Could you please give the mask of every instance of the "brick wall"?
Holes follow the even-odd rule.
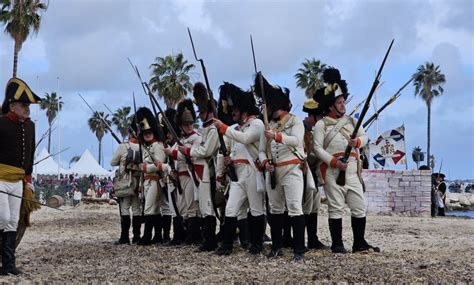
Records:
[[[362,174],[365,182],[366,190],[365,194],[367,199],[368,207],[368,212],[385,214],[396,213],[406,213],[412,215],[430,215],[431,195],[431,171],[408,170],[404,171],[382,170],[364,170]]]

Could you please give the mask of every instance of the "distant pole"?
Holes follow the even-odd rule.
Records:
[[[60,108],[59,91],[59,75],[57,78],[57,89],[56,94],[57,92],[58,108],[57,114],[58,130],[58,145],[59,145],[58,149],[61,149],[61,144],[60,127],[59,112]],[[60,178],[60,167],[61,159],[61,155],[59,152],[58,159],[58,181]]]

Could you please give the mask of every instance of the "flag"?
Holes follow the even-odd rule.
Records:
[[[405,135],[404,136],[405,129],[403,124],[402,126],[395,129],[389,130],[379,135],[375,141],[369,145],[370,151],[370,155],[373,159],[375,163],[384,168],[399,165],[406,164],[406,158]]]

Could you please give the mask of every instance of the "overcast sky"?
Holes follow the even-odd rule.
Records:
[[[194,61],[186,27],[190,27],[199,57],[204,59],[214,94],[224,80],[246,88],[250,86],[254,73],[249,34],[253,36],[258,68],[269,81],[290,88],[295,113],[303,117],[301,110],[305,92],[297,88],[294,75],[305,58],[316,58],[329,65],[339,68],[354,99],[348,105],[349,110],[367,96],[377,69],[392,38],[395,42],[382,75],[383,84],[377,92],[377,102],[380,106],[407,81],[420,65],[428,61],[439,65],[446,78],[443,95],[432,102],[432,119],[431,152],[436,156],[437,170],[442,159],[447,179],[474,178],[474,8],[471,0],[433,1],[349,1],[211,1],[189,0],[169,1],[81,0],[50,0],[49,9],[44,13],[39,35],[28,38],[19,55],[18,77],[23,78],[38,95],[44,96],[45,92],[57,91],[64,101],[64,108],[59,117],[59,129],[53,133],[52,152],[67,147],[71,148],[60,156],[61,162],[66,169],[71,157],[81,154],[88,147],[97,158],[98,141],[86,124],[92,113],[77,95],[81,93],[97,110],[105,111],[104,102],[113,110],[131,104],[134,91],[139,105],[149,105],[138,82],[127,61],[129,56],[147,80],[150,75],[149,67],[156,57],[182,52],[187,60],[197,65],[191,75],[193,82],[203,80],[199,65]],[[417,145],[426,151],[427,108],[422,99],[414,96],[414,89],[411,84],[403,92],[401,97],[382,114],[378,123],[379,132],[405,125],[409,168],[415,168],[410,152]],[[7,82],[12,73],[13,41],[6,33],[0,33],[0,82]],[[45,112],[33,107],[32,116],[37,122],[37,137],[48,128]],[[103,140],[105,163],[106,169],[116,145],[109,134]],[[368,131],[371,138],[375,137],[377,129],[374,124]]]

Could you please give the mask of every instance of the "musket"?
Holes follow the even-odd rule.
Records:
[[[96,112],[97,114],[103,123],[106,128],[108,129],[112,136],[117,142],[119,144],[123,143],[122,142],[118,137],[113,131],[111,127],[107,122],[102,116],[100,112],[94,110],[88,103],[81,95],[82,94],[78,94],[79,96],[85,103],[89,108],[89,109],[93,111],[94,115]]]
[[[196,52],[191,33],[189,27],[187,27],[188,33],[191,43],[195,59],[195,60],[200,62],[201,67],[205,80],[206,86],[209,96],[212,111],[214,118],[217,118],[217,110],[213,96],[213,93],[210,87],[206,69],[204,64],[204,60],[198,58]],[[218,136],[220,144],[220,151],[224,157],[229,157],[230,153],[227,149],[223,136],[219,131]],[[238,180],[234,165],[235,164],[231,163],[226,166],[227,172],[228,177],[229,175],[230,180],[234,182]]]
[[[264,90],[263,79],[261,71],[257,71],[256,59],[255,55],[252,35],[250,35],[250,39],[253,59],[254,64],[254,68],[256,75],[259,79],[259,86],[261,93],[263,101],[262,107],[263,119],[264,125],[266,130],[270,129],[268,120],[267,107],[267,102]],[[266,145],[266,150],[267,158],[270,164],[273,165],[275,164],[274,158],[273,158],[271,150],[271,141],[267,140]],[[272,189],[276,189],[276,179],[275,172],[270,172],[270,184]]]
[[[350,116],[352,116],[360,107],[360,105],[361,107],[363,103],[364,105],[365,99],[363,100],[355,106],[349,115]]]
[[[373,121],[378,118],[379,114],[387,107],[391,104],[397,99],[401,96],[401,91],[414,79],[412,78],[404,84],[395,94],[391,96],[389,100],[371,116],[363,125],[364,128],[367,128],[367,126],[371,127],[370,126]]]
[[[65,211],[64,210],[57,208],[52,207],[46,204],[44,204],[38,201],[30,199],[20,196],[0,190],[0,194],[1,193],[14,197],[30,202],[38,204],[42,206],[48,207],[54,209],[61,211]]]
[[[60,152],[57,152],[53,154],[51,154],[40,160],[33,163],[33,165],[36,165],[49,158],[57,155],[69,149],[71,147],[68,147],[64,149],[59,151]]]
[[[366,100],[360,116],[355,128],[351,135],[351,139],[355,139],[357,135],[358,131],[361,126],[363,120],[369,108],[372,97],[376,90],[380,80],[382,71],[393,44],[394,40],[393,38],[392,40],[381,65],[378,71]],[[345,170],[340,170],[339,174],[336,181],[338,185],[343,186],[345,185],[345,174],[346,174]],[[344,155],[339,159],[344,163],[346,163],[350,155],[352,148],[349,144],[345,150]]]
[[[139,148],[140,162],[143,163],[143,150],[141,138],[141,129],[139,121],[138,123],[136,104],[134,93],[133,94],[133,99],[134,115],[135,123],[137,130],[136,138],[137,138],[139,144]],[[144,175],[143,171],[140,171],[140,181],[139,185],[140,189],[140,198],[142,205],[142,212],[141,216],[143,221],[145,204],[144,182]]]
[[[139,80],[145,93],[155,104],[157,106],[168,129],[179,146],[184,146],[182,142],[180,141],[178,136],[173,126],[166,116],[161,107],[159,103],[151,91],[150,87],[147,83],[143,81],[137,67],[133,64],[128,57],[128,60]],[[198,180],[195,172],[194,165],[190,157],[186,155],[184,155],[186,163],[191,173],[192,179],[196,187],[199,187],[199,180]]]

